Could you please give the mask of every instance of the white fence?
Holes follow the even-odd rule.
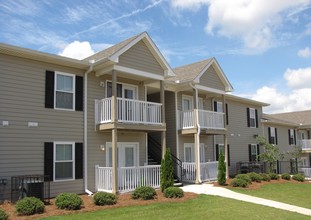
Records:
[[[299,172],[302,172],[305,176],[307,178],[311,178],[311,168],[299,168]]]
[[[150,186],[154,188],[160,188],[160,165],[149,165],[151,166],[129,167],[124,167],[118,168],[118,188],[119,192],[125,192],[132,191],[136,188],[142,186]],[[96,191],[103,191],[112,192],[112,167],[102,167],[96,166],[95,171]]]
[[[210,162],[200,163],[200,171],[201,181],[213,181],[217,179],[218,171],[218,161],[214,161]],[[193,162],[183,162],[183,180],[187,182],[194,182],[196,178],[196,174],[195,163]]]
[[[120,122],[157,125],[162,123],[161,114],[162,103],[157,103],[137,100],[121,98],[117,98],[117,120]],[[95,100],[95,124],[99,124],[111,122],[112,118],[112,98],[107,98],[100,100]]]
[[[310,152],[311,148],[311,140],[310,139],[306,139],[304,140],[299,140],[299,146],[301,146],[301,149],[307,151],[309,150]]]

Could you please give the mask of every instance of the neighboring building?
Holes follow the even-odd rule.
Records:
[[[266,123],[261,123],[263,106],[268,104],[228,94],[233,88],[215,58],[210,59],[177,68],[172,70],[148,34],[144,32],[82,60],[77,60],[8,45],[0,43],[0,200],[10,199],[11,185],[32,183],[31,181],[12,184],[11,180],[12,176],[29,175],[47,175],[50,179],[51,196],[53,197],[62,192],[89,193],[97,191],[122,192],[130,191],[141,185],[149,185],[157,188],[160,184],[160,161],[168,147],[176,163],[175,172],[176,177],[189,182],[198,182],[211,180],[217,178],[217,161],[220,150],[225,153],[228,168],[232,176],[236,171],[236,163],[240,161],[254,161],[260,150],[256,144],[256,139],[267,127]],[[293,134],[300,137],[299,143],[306,144],[310,143],[310,123],[305,127],[305,121],[299,122]],[[5,185],[2,179],[8,180]]]

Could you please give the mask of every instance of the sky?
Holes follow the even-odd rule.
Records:
[[[76,0],[0,0],[0,42],[8,44],[73,58],[82,59],[126,39],[142,32],[147,31],[172,68],[215,57],[234,88],[233,94],[269,103],[269,107],[264,108],[265,113],[278,113],[311,109],[311,0],[158,0],[94,0],[90,1]]]

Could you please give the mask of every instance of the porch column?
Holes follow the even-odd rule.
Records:
[[[227,136],[228,135],[224,134],[224,139],[225,153],[226,170],[226,176],[227,180],[229,178],[229,174],[228,161],[228,145]]]
[[[162,105],[161,108],[161,116],[162,124],[165,124],[165,95],[164,84],[164,80],[161,80],[160,83],[160,101]],[[162,131],[161,133],[161,137],[162,153],[162,158],[164,158],[166,150],[166,131]]]
[[[194,126],[196,130],[196,131],[194,134],[194,138],[195,158],[196,176],[195,184],[201,183],[200,172],[200,133],[200,125],[198,119],[198,90],[194,88],[193,91],[194,103]]]
[[[115,195],[118,191],[118,183],[117,156],[117,131],[116,125],[117,119],[117,76],[115,70],[112,70],[112,121],[113,125],[112,134],[112,191]]]

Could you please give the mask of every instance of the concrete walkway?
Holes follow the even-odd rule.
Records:
[[[199,194],[204,194],[217,196],[229,198],[247,202],[258,204],[262,205],[276,208],[288,211],[295,212],[305,215],[311,216],[311,209],[304,208],[288,204],[260,198],[243,194],[231,191],[231,190],[221,187],[214,187],[213,184],[197,184],[193,185],[187,185],[182,187],[182,189],[186,192],[191,192]]]

